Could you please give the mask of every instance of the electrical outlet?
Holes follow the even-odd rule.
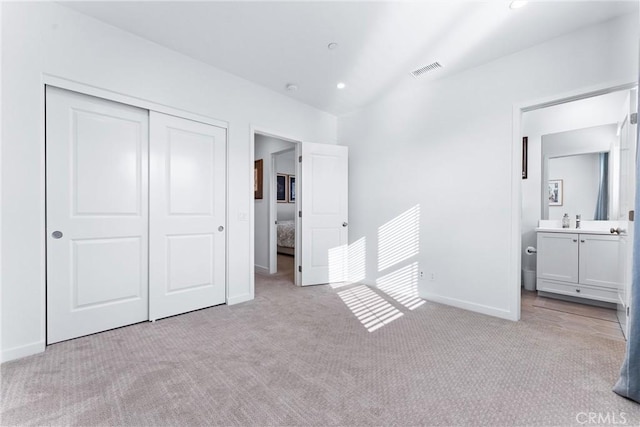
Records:
[[[435,272],[431,272],[430,275],[430,281],[435,281],[436,279],[436,274]]]
[[[422,271],[419,272],[419,277],[420,279],[424,279],[424,272]]]

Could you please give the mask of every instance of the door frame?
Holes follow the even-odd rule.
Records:
[[[521,237],[522,217],[522,171],[521,167],[522,151],[522,114],[531,111],[614,92],[633,89],[638,86],[638,82],[619,81],[602,84],[575,90],[532,100],[516,103],[512,106],[512,141],[511,145],[512,157],[511,164],[512,170],[511,174],[512,180],[511,186],[510,257],[508,279],[510,284],[508,299],[509,303],[508,318],[515,321],[520,320],[521,314],[521,249],[522,241]]]
[[[222,128],[226,130],[225,149],[225,174],[226,178],[225,199],[226,222],[224,226],[228,231],[229,216],[229,122],[181,109],[172,107],[152,101],[113,91],[109,89],[49,74],[43,73],[41,81],[40,102],[41,119],[42,127],[40,139],[41,153],[41,192],[42,208],[40,213],[42,228],[45,232],[41,234],[40,243],[45,261],[47,248],[46,217],[46,134],[45,130],[46,126],[46,86],[50,86],[136,107],[150,111],[154,111]],[[47,281],[46,277],[47,269],[46,264],[42,271],[41,289],[43,290],[41,304],[43,314],[41,327],[44,335],[42,352],[46,349],[47,338],[46,334],[47,328]],[[229,304],[229,283],[228,279],[229,263],[229,239],[225,238],[225,302]]]
[[[253,184],[254,179],[255,147],[255,135],[258,134],[279,139],[288,142],[294,143],[295,153],[296,159],[300,156],[303,139],[283,132],[258,125],[250,124],[249,129],[250,133],[249,146],[250,193],[252,202],[249,209],[250,232],[250,267],[253,271],[255,267],[255,204]],[[277,245],[272,245],[276,240],[275,231],[276,203],[271,199],[268,206],[269,216],[269,269],[271,273],[273,261],[277,263]],[[302,274],[297,267],[301,258],[300,245],[300,230],[301,224],[298,216],[295,216],[295,227],[294,272],[294,284],[300,287],[302,280]],[[301,167],[300,162],[296,162],[295,170],[296,178],[296,189],[300,188],[300,177]],[[255,295],[255,276],[253,273],[250,277],[250,286],[252,295]],[[300,198],[296,196],[295,210],[300,211]],[[270,179],[271,193],[274,194],[275,182]],[[270,160],[273,162],[273,155]]]
[[[276,190],[277,185],[276,181],[272,179],[276,170],[276,156],[292,151],[294,151],[294,156],[297,151],[297,143],[291,148],[281,150],[276,152],[270,153],[271,176],[269,181],[270,185],[270,196],[268,201],[269,229],[269,249],[268,253],[269,267],[269,273],[273,274],[277,272],[277,227],[273,227],[277,224],[277,209],[278,203],[275,199]],[[294,206],[294,211],[299,211],[297,197]],[[297,180],[298,173],[296,164],[296,179]],[[294,220],[297,226],[297,221],[294,213]],[[294,254],[294,265],[297,260]]]

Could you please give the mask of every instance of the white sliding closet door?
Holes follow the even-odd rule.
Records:
[[[148,318],[148,111],[133,107],[47,86],[46,97],[47,311],[47,344],[53,343],[142,321]]]
[[[226,129],[151,111],[150,116],[150,260],[150,319],[153,320],[223,303],[226,299],[225,272],[226,200]]]

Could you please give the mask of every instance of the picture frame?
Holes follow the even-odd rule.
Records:
[[[254,199],[263,199],[263,159],[259,159],[254,161]]]
[[[296,192],[295,189],[295,176],[293,175],[288,175],[288,202],[291,203],[295,203]]]
[[[549,206],[563,206],[563,180],[559,179],[554,180],[548,180],[548,194]]]
[[[288,195],[288,175],[284,174],[276,174],[276,199],[278,203],[287,203]]]
[[[523,137],[522,140],[522,179],[527,179],[528,173],[528,137]]]

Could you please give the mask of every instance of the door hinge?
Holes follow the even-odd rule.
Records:
[[[302,161],[302,156],[299,156],[298,159],[299,163],[303,162]]]
[[[628,306],[627,305],[626,312],[627,317],[629,317],[630,313],[630,307]]]
[[[302,211],[298,211],[300,212],[298,213],[300,218],[302,218]]]
[[[637,113],[632,113],[630,116],[630,123],[633,124],[637,124]]]
[[[628,214],[628,220],[632,222],[634,221],[635,213],[635,211],[634,210],[630,210]]]
[[[298,266],[298,271],[301,272],[302,272],[302,266]]]

